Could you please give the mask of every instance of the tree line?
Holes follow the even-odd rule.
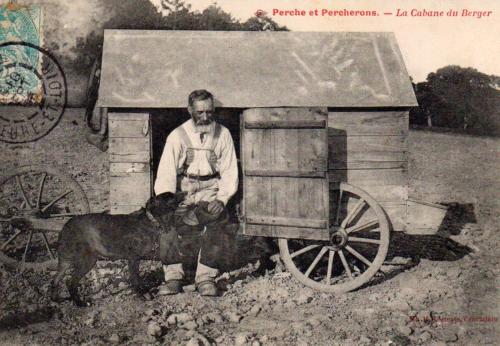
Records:
[[[484,74],[473,68],[464,68],[453,64],[439,69],[435,72],[429,73],[425,82],[412,83],[418,102],[420,106],[410,111],[410,124],[431,127],[441,127],[457,129],[467,133],[490,135],[500,135],[500,77],[493,75]]]

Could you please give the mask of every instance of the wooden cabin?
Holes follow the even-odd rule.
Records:
[[[332,202],[328,196],[329,187],[338,182],[347,182],[368,192],[383,208],[395,231],[404,230],[407,224],[409,108],[418,106],[394,33],[304,32],[233,32],[105,30],[99,105],[107,110],[109,122],[110,197],[111,213],[125,213],[140,208],[151,195],[157,166],[167,135],[188,118],[187,97],[193,89],[207,89],[214,94],[220,122],[231,130],[241,167],[241,188],[233,203],[243,202],[245,216],[250,220],[245,230],[246,234],[301,237],[313,230],[328,227],[328,217]],[[288,228],[270,224],[282,219]]]

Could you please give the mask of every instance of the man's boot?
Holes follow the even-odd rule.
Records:
[[[219,294],[218,290],[215,284],[215,282],[211,281],[201,281],[203,282],[196,283],[196,287],[200,295],[205,296],[218,296]]]
[[[164,276],[165,278],[165,283],[159,288],[158,295],[170,295],[177,294],[182,292],[182,285],[184,276],[184,272],[181,263],[177,263],[178,264],[163,265]]]
[[[161,286],[158,292],[159,295],[172,295],[177,294],[182,292],[182,281],[180,280],[170,280],[165,282],[165,284]]]

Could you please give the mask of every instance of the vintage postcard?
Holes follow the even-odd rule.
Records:
[[[0,332],[0,344],[13,345],[485,345],[498,344],[499,217],[500,75],[500,3],[495,0],[267,0],[19,0],[0,3]]]

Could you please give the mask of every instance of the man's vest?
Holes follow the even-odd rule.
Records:
[[[209,148],[198,148],[193,146],[191,141],[186,131],[182,125],[177,129],[183,146],[186,148],[186,158],[184,163],[182,167],[177,170],[177,175],[188,176],[187,171],[194,159],[194,151],[205,151],[207,159],[211,167],[213,174],[205,177],[209,178],[213,178],[219,176],[219,173],[217,169],[217,164],[218,158],[215,152],[215,148],[218,142],[220,136],[221,130],[221,125],[215,122],[215,127],[211,142]],[[200,178],[199,176],[194,176]]]

